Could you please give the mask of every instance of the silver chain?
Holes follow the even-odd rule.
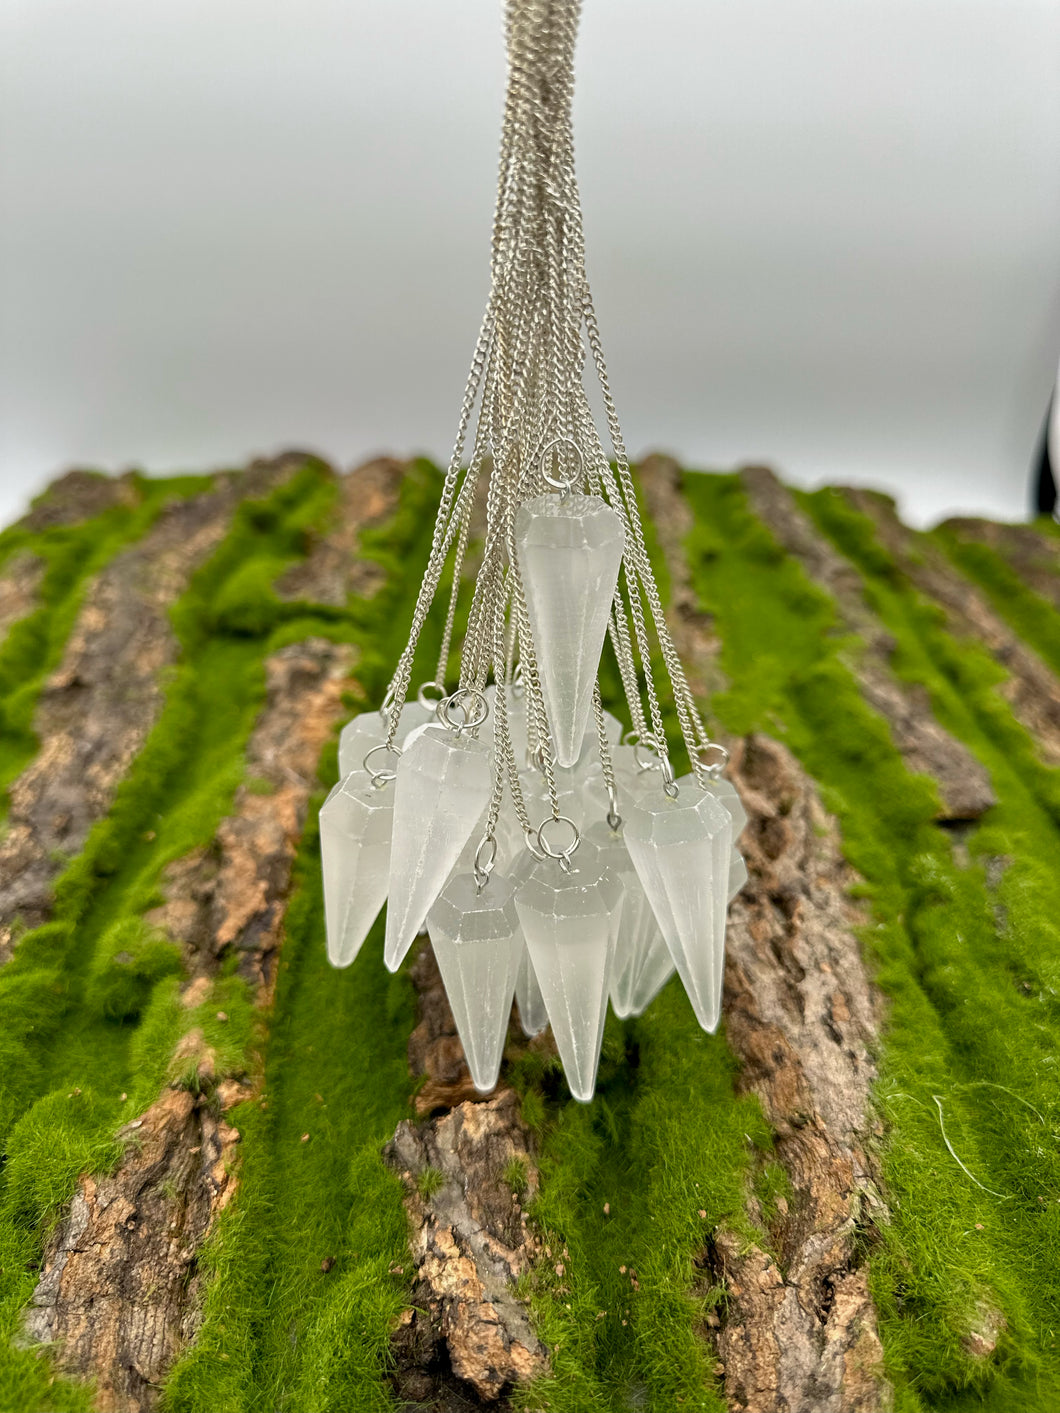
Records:
[[[507,0],[508,85],[502,124],[498,193],[491,247],[491,289],[461,408],[457,438],[445,477],[428,563],[414,610],[410,634],[387,694],[388,747],[394,742],[420,636],[448,561],[453,575],[434,686],[443,693],[465,562],[472,545],[472,515],[486,477],[484,534],[461,653],[459,691],[479,695],[491,674],[498,686],[493,726],[494,782],[482,852],[487,860],[506,789],[529,843],[535,831],[526,811],[509,725],[508,685],[518,670],[525,704],[529,749],[544,778],[554,821],[560,818],[553,740],[546,715],[534,642],[515,555],[514,522],[519,505],[553,486],[600,495],[619,516],[626,536],[622,571],[608,631],[637,739],[653,750],[668,794],[674,790],[652,653],[656,648],[669,682],[685,746],[700,784],[718,771],[725,754],[707,735],[669,631],[643,536],[634,483],[608,378],[600,334],[585,269],[585,241],[575,172],[571,109],[580,0]],[[615,780],[597,683],[593,708],[611,817],[616,828]],[[587,361],[601,391],[609,451],[595,424],[585,384]],[[698,758],[708,749],[716,756],[709,767]],[[476,408],[470,456],[463,462]]]

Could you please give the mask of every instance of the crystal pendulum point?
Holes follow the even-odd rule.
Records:
[[[515,986],[515,998],[518,1008],[520,1026],[527,1037],[533,1037],[545,1030],[549,1023],[548,1015],[523,933],[520,928],[520,944],[518,953]],[[526,880],[535,865],[535,856],[525,846],[516,855],[510,869],[510,875],[519,886]]]
[[[562,766],[575,765],[581,751],[591,708],[592,693],[623,554],[625,533],[619,516],[599,496],[543,494],[526,501],[515,514],[515,548],[530,620],[545,705],[555,744],[556,761]]]
[[[725,807],[690,775],[678,780],[679,794],[675,799],[668,798],[655,776],[641,787],[629,804],[624,827],[626,845],[701,1027],[714,1031],[720,1018],[725,929],[733,821]]]
[[[480,1091],[490,1091],[497,1082],[512,1003],[519,953],[524,949],[514,902],[516,882],[494,873],[480,892],[473,874],[454,875],[428,913],[427,926],[473,1082]]]
[[[491,788],[489,748],[485,743],[465,733],[457,733],[440,726],[427,725],[413,733],[397,765],[394,793],[394,822],[384,959],[391,972],[398,969],[487,806]]]
[[[362,713],[351,719],[341,731],[339,741],[339,770],[340,780],[351,772],[362,770],[365,755],[372,749],[385,743],[389,727],[389,718],[379,711]],[[411,730],[428,722],[433,713],[416,702],[408,702],[402,707],[394,743],[400,748]]]
[[[728,901],[732,901],[749,879],[746,864],[737,846],[737,842],[747,823],[747,814],[739,795],[734,786],[727,780],[720,778],[709,783],[707,788],[728,811],[732,820],[732,837],[733,841],[728,878]]]
[[[521,943],[517,965],[515,984],[515,994],[521,1028],[526,1036],[532,1037],[544,1031],[549,1023],[544,1001],[524,938]]]
[[[612,1005],[616,1015],[623,1019],[643,1012],[675,970],[672,958],[625,844],[622,829],[613,830],[605,820],[600,819],[588,825],[584,838],[598,848],[601,860],[622,885],[623,899],[617,919],[614,960],[610,990]]]
[[[516,893],[516,907],[571,1093],[579,1100],[590,1100],[594,1091],[608,997],[613,947],[611,916],[621,901],[620,887],[601,864],[592,845],[582,844],[572,859],[572,871],[567,874],[553,858],[535,864]]]
[[[328,959],[336,968],[352,964],[385,900],[388,885],[394,800],[393,784],[376,787],[367,772],[357,770],[335,785],[319,813]]]

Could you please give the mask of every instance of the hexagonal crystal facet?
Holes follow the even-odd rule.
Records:
[[[618,516],[599,496],[543,494],[526,501],[515,516],[515,546],[532,630],[542,689],[559,765],[573,766],[581,753],[591,707],[592,693],[623,553],[625,532]]]
[[[524,949],[514,902],[516,883],[495,873],[480,892],[472,874],[458,874],[450,880],[428,914],[428,930],[473,1081],[478,1089],[486,1092],[496,1086],[513,998],[519,955]]]
[[[386,898],[389,875],[394,797],[393,784],[377,788],[364,771],[355,771],[334,786],[320,812],[320,829],[328,960],[334,965],[342,968],[353,962]]]
[[[557,861],[550,859],[535,863],[516,893],[516,907],[571,1093],[580,1100],[590,1100],[594,1091],[608,997],[613,949],[612,916],[621,904],[621,887],[601,864],[593,845],[583,843],[573,856],[571,873],[565,872]]]
[[[702,790],[691,774],[678,781],[679,795],[671,801],[654,771],[631,802],[625,820],[626,845],[699,1022],[705,1030],[714,1031],[720,1018],[725,929],[732,841],[732,820],[728,811],[712,793]]]
[[[396,970],[407,953],[488,804],[491,789],[489,748],[482,740],[429,724],[413,732],[397,765],[394,802],[394,822],[384,959],[389,970]]]

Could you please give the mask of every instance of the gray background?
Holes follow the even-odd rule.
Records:
[[[447,455],[483,302],[504,64],[499,0],[0,0],[0,297],[0,520],[10,519],[30,492],[68,463],[201,470],[297,443],[347,463],[378,450]],[[958,508],[1020,518],[1027,502],[1028,466],[1060,352],[1060,3],[1011,0],[585,0],[575,120],[592,278],[620,410],[632,450],[663,446],[706,468],[765,458],[792,479],[868,481],[892,490],[919,524]]]

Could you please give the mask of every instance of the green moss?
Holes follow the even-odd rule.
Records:
[[[975,648],[949,639],[933,606],[922,603],[871,532],[871,524],[830,491],[800,499],[862,571],[869,601],[895,640],[894,670],[928,689],[936,715],[988,765],[1001,802],[972,840],[972,862],[963,868],[934,820],[938,802],[932,782],[906,771],[885,723],[866,706],[848,665],[860,646],[841,631],[832,604],[779,549],[750,513],[736,478],[688,478],[685,487],[698,521],[688,543],[695,585],[722,639],[721,666],[732,686],[713,703],[730,730],[766,729],[783,738],[820,784],[824,801],[840,818],[845,852],[862,875],[874,918],[864,937],[890,1004],[878,1099],[889,1129],[883,1159],[891,1216],[873,1251],[870,1269],[890,1371],[904,1409],[959,1407],[967,1396],[1019,1400],[998,1406],[1047,1407],[1060,1386],[1049,1331],[1057,1315],[1056,1246],[1047,1236],[1060,1187],[1055,1152],[1041,1141],[1056,1112],[1051,1076],[1058,1037],[1047,985],[1058,957],[1044,921],[1056,908],[1054,784],[996,689],[1002,673]],[[1006,1323],[994,1357],[975,1357],[969,1339],[985,1308],[1000,1310]],[[1018,1098],[1003,1105],[984,1101],[987,1084],[1005,1085],[1016,1076]],[[1003,855],[1013,860],[995,893],[987,883],[986,860]],[[964,1165],[995,1197],[971,1180],[946,1147],[946,1137]],[[1002,936],[995,925],[999,905],[1008,919]]]
[[[88,1007],[107,1020],[125,1022],[136,1020],[148,1002],[158,982],[164,977],[180,974],[183,968],[180,948],[156,929],[149,928],[140,917],[124,917],[105,930],[101,936],[86,979],[85,1000]]]
[[[229,1114],[242,1133],[240,1188],[208,1244],[204,1259],[211,1276],[200,1337],[179,1362],[167,1384],[163,1406],[172,1413],[286,1406],[313,1411],[391,1408],[387,1372],[390,1327],[407,1300],[410,1270],[401,1184],[382,1162],[381,1148],[407,1114],[413,1082],[408,1072],[406,1046],[413,1020],[411,988],[406,974],[391,977],[380,964],[382,928],[377,924],[352,968],[336,972],[326,962],[316,812],[324,794],[314,800],[296,864],[273,1013],[269,1016],[264,1097]],[[358,646],[358,684],[365,704],[379,702],[406,634],[417,584],[405,572],[406,561],[421,562],[428,549],[439,485],[437,471],[420,462],[402,484],[399,508],[387,525],[362,536],[362,552],[383,562],[388,572],[375,597],[355,600],[326,622],[310,619],[312,630]],[[417,681],[432,675],[440,627],[433,620],[426,628]],[[304,605],[274,632],[270,645],[304,636],[308,607]],[[322,754],[321,777],[330,782],[336,767],[334,743]]]
[[[514,1196],[520,1196],[528,1190],[529,1176],[526,1163],[521,1159],[513,1158],[506,1166],[503,1176],[503,1181],[512,1191]]]
[[[417,1175],[416,1184],[419,1194],[424,1201],[428,1201],[445,1185],[445,1174],[439,1169],[428,1166]]]
[[[225,1115],[240,1130],[240,1185],[202,1253],[206,1298],[200,1335],[178,1363],[162,1397],[167,1413],[241,1413],[250,1409],[389,1409],[389,1330],[410,1296],[402,1186],[381,1160],[381,1147],[411,1110],[405,1046],[413,1015],[410,982],[381,968],[378,925],[352,968],[335,973],[324,958],[318,834],[311,822],[300,845],[274,1003],[263,1015],[231,958],[194,1012],[181,1006],[177,954],[141,921],[160,900],[166,865],[210,841],[238,786],[268,792],[246,769],[244,744],[264,697],[263,657],[312,633],[356,646],[355,710],[378,703],[403,645],[440,486],[435,470],[419,462],[405,480],[397,513],[361,541],[385,572],[377,594],[339,608],[280,600],[274,585],[333,511],[336,485],[327,470],[312,461],[289,485],[243,510],[172,614],[183,655],[167,681],[165,708],[107,815],[57,882],[55,921],[24,935],[0,979],[0,1122],[9,1159],[0,1192],[0,1407],[88,1410],[85,1391],[53,1382],[47,1360],[8,1345],[33,1286],[42,1238],[82,1170],[104,1170],[119,1153],[113,1135],[169,1082],[197,1087],[204,1047],[218,1074],[264,1073],[264,1089]],[[1056,782],[999,693],[1005,674],[986,654],[950,640],[935,608],[918,600],[865,524],[823,495],[805,504],[865,575],[874,608],[896,641],[895,671],[927,688],[938,718],[988,764],[1001,803],[971,838],[963,867],[934,821],[939,805],[933,783],[906,771],[885,723],[865,705],[850,667],[861,647],[837,622],[834,607],[750,514],[736,478],[685,477],[696,521],[687,546],[696,590],[716,623],[728,687],[710,706],[731,731],[765,728],[789,743],[837,814],[872,917],[864,939],[890,1007],[878,1100],[888,1133],[882,1158],[892,1216],[870,1248],[870,1271],[900,1410],[1053,1407],[1060,1384],[1052,1333],[1060,1304],[1060,1184],[1052,1078],[1060,1020],[1055,1000],[1060,959]],[[552,1413],[724,1408],[701,1319],[723,1296],[697,1262],[719,1225],[761,1242],[744,1212],[749,1189],[768,1227],[792,1196],[757,1104],[737,1095],[725,1037],[702,1034],[678,983],[672,982],[639,1020],[607,1023],[598,1097],[590,1107],[570,1101],[557,1064],[528,1050],[511,1074],[539,1147],[541,1185],[530,1212],[551,1255],[524,1283],[553,1371],[514,1400]],[[976,1358],[973,1337],[996,1310],[1005,1320],[995,1355]],[[432,675],[440,625],[431,618],[412,685]],[[605,655],[602,684],[612,710],[620,692],[616,670]],[[199,1031],[193,1054],[171,1063],[179,1038]],[[334,742],[321,757],[322,784],[336,772]],[[527,1174],[513,1163],[503,1177],[520,1194]],[[48,651],[57,662],[64,631],[51,622]]]
[[[412,1023],[411,989],[406,976],[390,977],[380,965],[381,929],[377,926],[353,967],[338,973],[328,966],[322,944],[318,835],[311,826],[298,857],[296,890],[289,909],[279,983],[266,1060],[264,1097],[231,1113],[242,1134],[242,1164],[239,1194],[208,1244],[206,1260],[212,1275],[200,1337],[179,1363],[167,1385],[166,1410],[237,1410],[256,1404],[320,1410],[390,1407],[383,1379],[390,1323],[404,1305],[409,1260],[400,1182],[383,1166],[379,1151],[407,1110],[410,1086],[404,1046]]]
[[[117,554],[143,536],[169,503],[208,490],[211,478],[190,476],[165,479],[133,478],[128,499],[85,521],[32,532],[17,524],[0,533],[0,562],[21,551],[38,557],[45,567],[31,612],[10,626],[0,643],[0,792],[4,792],[35,755],[38,743],[33,730],[33,716],[43,683],[57,666],[83,600],[86,584]]]
[[[268,635],[286,619],[289,607],[279,602],[256,638],[216,614],[216,605],[234,574],[259,561],[271,569],[290,562],[306,543],[307,513],[322,521],[335,500],[332,477],[311,465],[269,498],[240,507],[228,534],[171,611],[181,648],[180,665],[168,675],[163,712],[117,791],[111,810],[92,830],[81,853],[68,864],[55,884],[54,921],[21,937],[12,960],[0,972],[0,1130],[8,1160],[0,1188],[0,1406],[31,1410],[65,1406],[66,1392],[53,1393],[47,1361],[10,1345],[20,1309],[32,1291],[42,1232],[72,1188],[78,1171],[97,1169],[113,1158],[115,1129],[153,1101],[169,1077],[167,1067],[180,1033],[197,1026],[213,1052],[218,1075],[246,1069],[260,1025],[246,985],[236,974],[220,978],[205,1004],[190,1014],[179,1005],[178,949],[143,924],[142,914],[159,901],[166,865],[210,843],[245,773],[244,746],[264,698]]]
[[[1034,648],[1053,671],[1060,674],[1060,614],[1053,605],[1030,588],[1001,554],[986,544],[965,538],[959,530],[944,524],[932,532],[932,537],[964,573],[983,590],[995,609],[1025,643]]]
[[[542,1232],[547,1258],[527,1282],[535,1322],[551,1353],[552,1372],[518,1397],[528,1409],[572,1410],[626,1407],[722,1410],[725,1406],[699,1323],[716,1295],[695,1264],[718,1224],[743,1225],[744,1195],[754,1153],[770,1136],[755,1102],[734,1096],[731,1058],[722,1037],[702,1033],[679,986],[671,983],[639,1020],[623,1023],[609,1017],[597,1094],[591,1106],[563,1101],[552,1105],[540,1162],[542,1187],[530,1210]]]

